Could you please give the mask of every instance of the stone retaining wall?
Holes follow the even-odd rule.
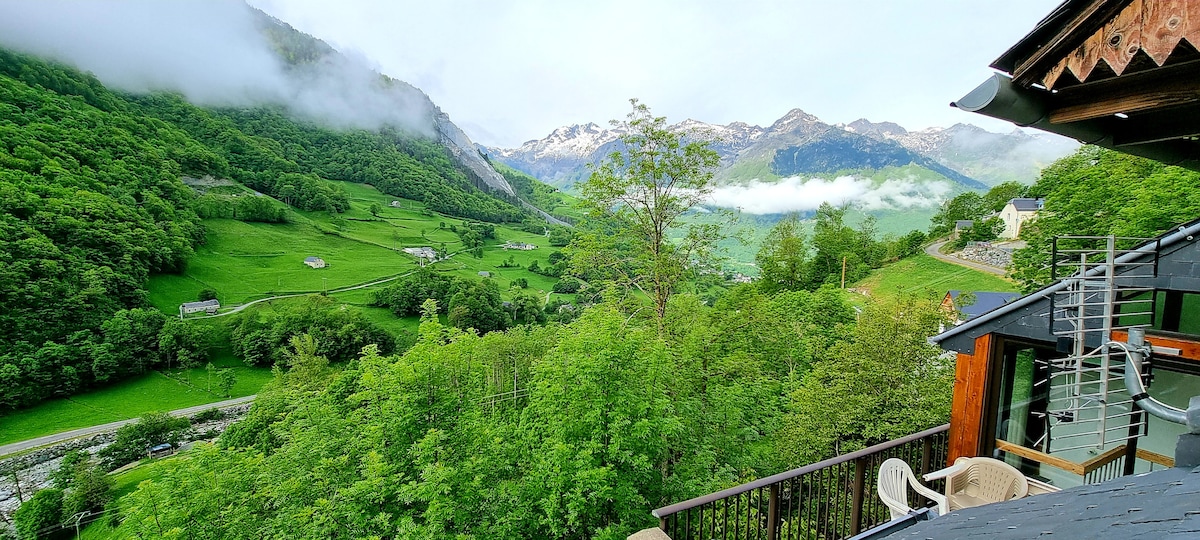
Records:
[[[969,246],[956,255],[958,258],[975,262],[999,268],[1007,268],[1012,260],[1012,255],[1011,251],[995,247]]]

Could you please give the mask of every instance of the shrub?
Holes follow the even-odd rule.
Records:
[[[49,529],[57,526],[62,522],[63,500],[63,491],[56,488],[52,488],[39,491],[21,505],[14,515],[15,526],[21,538],[30,540],[49,536],[44,529]]]
[[[117,430],[114,442],[99,453],[104,462],[105,467],[111,470],[135,461],[144,456],[149,448],[164,443],[178,445],[190,424],[187,418],[177,418],[165,413],[151,413],[144,414],[138,422],[123,426]]]
[[[557,282],[552,289],[554,293],[565,294],[573,294],[579,292],[583,284],[579,280],[572,277],[566,277]]]
[[[225,417],[225,413],[221,410],[215,407],[199,412],[191,418],[194,423],[204,423],[223,419]]]

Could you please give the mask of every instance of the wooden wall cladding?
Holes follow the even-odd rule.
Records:
[[[1117,76],[1122,75],[1134,60],[1138,51],[1142,51],[1160,68],[1184,40],[1200,50],[1200,0],[1134,0],[1105,25],[1049,69],[1042,79],[1042,85],[1052,90],[1067,72],[1080,82],[1086,82],[1102,61]]]
[[[949,435],[948,465],[959,457],[976,457],[980,448],[981,432],[986,422],[984,418],[989,368],[989,360],[993,354],[992,346],[996,341],[990,333],[976,338],[974,352],[970,355],[960,353],[957,357]]]

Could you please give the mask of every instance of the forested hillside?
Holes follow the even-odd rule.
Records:
[[[371,184],[387,194],[423,201],[427,207],[447,214],[491,222],[518,221],[532,217],[514,205],[479,190],[437,142],[396,130],[332,129],[293,119],[281,108],[209,109],[195,107],[174,94],[129,95],[108,90],[94,78],[67,67],[0,49],[0,273],[0,408],[18,407],[138,373],[183,355],[203,355],[203,338],[147,309],[145,283],[150,274],[180,272],[205,235],[201,217],[232,217],[252,221],[286,221],[288,213],[280,201],[299,209],[339,212],[348,208],[346,193],[327,179]],[[205,176],[233,179],[258,192],[274,197],[197,195],[180,178]]]

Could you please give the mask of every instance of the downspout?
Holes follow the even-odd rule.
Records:
[[[1109,346],[1120,348],[1125,352],[1126,358],[1124,377],[1125,386],[1133,401],[1146,412],[1162,419],[1173,423],[1187,425],[1192,433],[1197,433],[1197,427],[1189,424],[1187,411],[1165,404],[1149,396],[1143,384],[1141,377],[1143,359],[1149,355],[1150,349],[1145,343],[1145,331],[1141,328],[1131,328],[1128,332],[1128,343],[1113,341],[1108,343]]]

